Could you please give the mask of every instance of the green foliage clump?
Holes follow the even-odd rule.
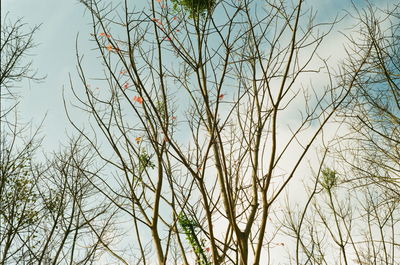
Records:
[[[4,184],[1,201],[0,211],[0,224],[6,220],[11,221],[12,220],[17,222],[22,226],[34,224],[37,220],[38,216],[38,212],[36,209],[35,204],[38,198],[38,194],[32,190],[36,180],[30,175],[30,158],[24,157],[14,162],[16,163],[9,166],[4,165],[0,167],[1,174],[0,175],[1,179]]]
[[[139,174],[141,174],[148,168],[154,169],[155,165],[151,160],[151,156],[144,150],[142,150],[138,157],[139,163],[139,168],[138,166],[139,172]]]
[[[179,11],[184,11],[189,13],[189,17],[196,17],[199,15],[205,15],[215,4],[216,0],[172,0],[174,10]]]
[[[55,213],[60,210],[63,211],[65,210],[65,206],[61,204],[63,203],[62,192],[60,191],[57,192],[56,190],[50,188],[48,196],[44,196],[44,208],[49,211],[49,212],[54,214]]]
[[[322,178],[321,183],[322,187],[326,189],[327,190],[331,190],[337,183],[337,172],[328,168],[324,168],[326,169],[322,170]]]
[[[212,264],[208,261],[206,254],[205,256],[204,248],[205,250],[204,241],[205,240],[199,240],[196,231],[199,227],[200,226],[195,220],[191,219],[188,218],[186,214],[182,213],[180,213],[178,217],[178,222],[180,225],[189,243],[192,247],[197,259],[197,265],[208,265]]]

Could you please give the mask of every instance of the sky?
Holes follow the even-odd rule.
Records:
[[[39,125],[44,117],[45,119],[42,131],[42,136],[46,136],[43,143],[45,149],[49,150],[56,143],[63,140],[66,131],[69,127],[66,119],[62,101],[62,90],[68,83],[69,73],[74,74],[76,61],[75,56],[75,40],[78,33],[82,35],[87,35],[89,28],[87,19],[85,19],[83,10],[77,1],[36,1],[2,0],[2,17],[8,12],[9,18],[22,17],[27,24],[27,28],[37,25],[41,25],[34,39],[38,46],[31,51],[34,68],[38,70],[38,75],[47,77],[40,83],[29,81],[24,81],[18,89],[22,99],[19,109],[21,118],[25,122],[32,121],[36,128]],[[86,42],[81,42],[83,46]]]
[[[73,130],[66,116],[63,104],[63,89],[69,91],[69,81],[70,75],[73,83],[79,84],[76,68],[76,40],[79,35],[78,46],[81,54],[85,54],[86,65],[95,65],[96,57],[91,49],[91,44],[89,40],[91,29],[88,13],[84,12],[83,6],[77,0],[1,0],[1,13],[2,17],[8,12],[10,18],[23,17],[28,26],[41,25],[40,29],[34,38],[38,45],[32,52],[33,56],[34,67],[38,69],[38,74],[46,77],[42,82],[38,83],[30,81],[24,81],[18,89],[21,95],[21,103],[19,107],[21,118],[24,122],[32,121],[36,128],[45,119],[40,134],[45,137],[41,148],[46,151],[57,151],[61,143],[65,143],[66,137],[74,134]],[[338,13],[342,15],[350,8],[350,0],[313,0],[308,2],[314,11],[318,10],[317,19],[320,23],[332,20]],[[339,31],[349,27],[352,23],[350,19],[344,19],[334,30],[323,46],[324,55],[331,57],[332,62],[336,63],[345,55],[344,46],[345,38]],[[295,114],[291,117],[285,117],[292,120],[298,118]],[[70,93],[66,92],[66,99],[70,101]],[[142,5],[148,1],[136,0]],[[386,3],[391,1],[381,0],[376,2]],[[287,135],[281,136],[285,138],[290,136],[289,130]],[[313,80],[314,84],[323,80]],[[364,1],[358,0],[354,3],[360,3]],[[74,115],[79,113],[75,110]]]
[[[39,75],[47,77],[40,83],[28,81],[23,82],[19,88],[22,98],[19,109],[21,118],[24,122],[32,121],[37,128],[44,117],[45,119],[41,132],[45,138],[43,144],[44,150],[53,150],[57,143],[64,143],[66,135],[72,133],[72,129],[66,117],[62,97],[63,89],[68,90],[70,74],[73,81],[77,79],[76,64],[76,39],[79,34],[78,45],[81,54],[85,54],[85,59],[90,66],[91,60],[96,60],[96,56],[90,56],[90,43],[88,39],[91,30],[88,13],[84,12],[83,6],[76,0],[40,0],[36,1],[26,0],[1,0],[1,11],[2,17],[8,12],[10,18],[22,17],[29,27],[36,25],[41,25],[40,29],[34,38],[38,45],[32,52],[32,58]],[[318,10],[317,19],[328,21],[334,18],[338,12],[342,14],[350,5],[350,0],[313,0],[308,2],[314,10]],[[326,42],[328,54],[332,57],[341,57],[343,50],[340,42],[344,38],[335,30],[330,36],[331,41]],[[139,0],[137,5],[143,5],[149,1]],[[356,0],[356,4],[364,1]],[[338,26],[343,27],[344,23]]]

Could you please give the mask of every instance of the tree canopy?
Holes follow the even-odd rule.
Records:
[[[400,6],[394,4],[387,10],[371,3],[354,4],[345,16],[338,16],[328,23],[311,1],[185,0],[152,0],[144,7],[132,1],[80,0],[90,24],[91,35],[76,38],[76,73],[70,75],[69,90],[62,95],[67,117],[74,130],[66,144],[39,159],[41,139],[40,128],[32,134],[33,125],[20,123],[18,112],[18,97],[14,97],[13,86],[25,78],[40,81],[27,57],[33,48],[37,26],[28,31],[21,20],[2,24],[1,57],[1,106],[0,193],[0,264],[194,264],[201,265],[236,264],[395,264],[399,258],[400,101],[399,28]],[[337,27],[347,19],[354,25],[346,30],[343,55],[338,64],[333,63],[327,50]],[[89,38],[93,53],[83,54],[80,44]]]

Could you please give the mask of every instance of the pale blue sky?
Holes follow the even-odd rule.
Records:
[[[75,74],[75,39],[79,31],[82,45],[87,45],[84,35],[88,36],[90,28],[87,19],[85,19],[83,9],[77,1],[58,1],[44,0],[40,1],[18,0],[2,0],[2,18],[5,12],[9,12],[9,18],[23,17],[25,22],[30,26],[42,24],[40,29],[34,38],[39,45],[32,51],[34,55],[32,58],[34,63],[34,67],[38,69],[40,75],[47,75],[46,79],[40,83],[28,82],[23,82],[19,90],[22,97],[22,101],[20,107],[20,113],[23,121],[33,120],[34,124],[38,125],[47,112],[47,117],[42,131],[45,138],[44,144],[45,148],[53,149],[50,147],[65,137],[65,129],[68,125],[62,103],[62,86],[68,84],[68,73]]]
[[[88,40],[91,30],[88,13],[84,14],[84,7],[76,0],[1,0],[2,6],[1,10],[2,16],[9,11],[10,18],[23,17],[25,22],[32,26],[42,24],[40,30],[34,38],[39,45],[33,51],[34,55],[33,59],[34,65],[42,75],[48,76],[42,83],[24,82],[20,88],[22,99],[20,110],[23,121],[33,120],[34,124],[38,125],[47,112],[47,116],[42,130],[44,138],[43,147],[48,150],[54,150],[58,145],[57,143],[64,140],[67,131],[72,133],[71,128],[66,118],[62,101],[62,90],[64,86],[68,90],[69,83],[68,79],[70,73],[73,79],[77,77],[76,71],[75,42],[76,37],[79,32],[79,45],[80,53],[85,54],[85,61],[90,64],[91,60],[96,60],[96,56],[90,53],[91,44]],[[350,0],[313,0],[308,2],[315,9],[320,10],[318,18],[326,21],[333,18],[337,13],[350,8]],[[147,0],[136,0],[138,4],[142,5],[148,2]],[[357,4],[365,1],[357,0]],[[380,0],[383,3],[392,2]]]
[[[66,117],[63,105],[62,96],[63,87],[69,92],[69,73],[76,85],[80,85],[76,72],[75,41],[79,32],[79,45],[80,53],[85,55],[85,65],[96,65],[97,57],[90,49],[92,45],[89,38],[92,29],[90,25],[89,13],[85,15],[83,6],[76,0],[1,0],[2,8],[1,7],[2,16],[9,11],[10,18],[23,17],[25,22],[32,26],[43,24],[34,38],[39,45],[33,51],[34,55],[33,60],[36,67],[41,75],[48,75],[42,83],[23,82],[19,88],[22,99],[19,111],[23,122],[32,121],[37,127],[43,118],[47,114],[42,130],[42,134],[45,138],[43,144],[44,151],[50,151],[59,149],[59,142],[64,142],[67,134],[72,135],[74,132]],[[315,10],[319,10],[317,19],[321,22],[331,21],[338,13],[351,8],[350,0],[312,0],[308,2]],[[327,55],[341,57],[345,53],[337,51],[342,50],[342,43],[343,37],[336,31],[349,25],[347,21],[343,21],[329,37],[325,47]],[[373,2],[389,3],[397,0],[380,0]],[[149,0],[131,0],[143,4]],[[74,117],[79,117],[79,112],[75,111]],[[357,4],[365,1],[355,0]]]

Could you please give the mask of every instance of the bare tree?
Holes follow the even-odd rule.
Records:
[[[302,209],[295,210],[291,207],[287,207],[287,215],[283,224],[288,234],[294,236],[296,243],[295,264],[396,264],[400,257],[399,250],[399,213],[400,207],[399,194],[400,190],[399,183],[400,164],[399,141],[400,118],[399,91],[399,47],[398,32],[400,28],[399,19],[399,6],[395,5],[387,10],[380,9],[370,3],[363,9],[354,8],[352,12],[356,25],[353,30],[358,33],[350,38],[349,60],[344,64],[341,79],[348,84],[348,75],[353,73],[354,69],[360,69],[348,98],[340,109],[340,122],[346,130],[345,135],[339,135],[335,141],[328,146],[329,158],[319,170],[313,186],[310,190],[307,202]],[[368,53],[367,61],[359,58],[362,53]]]
[[[13,242],[18,239],[18,235],[26,231],[28,226],[35,221],[36,215],[34,204],[36,194],[32,192],[36,179],[30,176],[31,160],[31,154],[37,148],[37,143],[33,141],[33,138],[24,138],[27,128],[17,122],[15,105],[17,105],[16,96],[18,94],[10,90],[20,81],[25,78],[35,79],[35,75],[31,71],[31,63],[26,63],[25,58],[34,46],[32,37],[37,29],[36,27],[26,33],[24,25],[20,19],[14,23],[10,22],[6,16],[2,22],[1,39],[1,60],[0,83],[1,87],[0,98],[1,102],[0,109],[0,135],[1,139],[0,150],[0,224],[1,235],[0,237],[1,249],[0,260],[3,265],[6,261],[11,251]]]
[[[16,96],[17,93],[11,90],[16,84],[24,79],[40,80],[44,77],[39,77],[32,67],[32,61],[28,60],[31,51],[36,45],[34,42],[33,37],[40,26],[36,26],[30,29],[26,29],[27,25],[20,18],[15,21],[9,20],[9,14],[7,14],[3,19],[1,27],[1,44],[0,48],[1,54],[1,71],[0,75],[1,95],[2,100],[8,99],[11,96]],[[6,112],[2,109],[2,118]]]
[[[357,79],[357,84],[343,110],[347,123],[351,129],[348,137],[354,144],[355,148],[349,147],[347,152],[341,152],[349,157],[348,163],[356,175],[363,175],[363,180],[357,185],[370,183],[384,186],[394,199],[399,196],[400,158],[400,71],[400,43],[397,37],[400,27],[398,20],[400,14],[398,5],[388,10],[380,10],[371,5],[367,8],[358,12],[358,19],[361,24],[360,29],[360,41],[353,40],[354,46],[365,49],[364,43],[371,45],[371,54],[361,74]],[[346,146],[349,141],[343,141],[342,146]]]
[[[372,48],[360,51],[357,65],[346,76],[345,82],[328,82],[321,90],[303,86],[303,81],[316,75],[331,76],[327,61],[317,56],[319,47],[336,22],[318,24],[314,21],[315,13],[301,0],[296,3],[285,1],[267,1],[262,4],[255,1],[150,1],[149,6],[141,8],[128,1],[116,2],[82,0],[91,17],[93,29],[91,38],[98,52],[103,73],[98,74],[88,73],[83,56],[77,52],[78,70],[82,85],[78,87],[71,79],[71,88],[77,100],[76,106],[89,117],[89,123],[83,126],[70,113],[69,120],[105,164],[103,171],[95,175],[103,185],[93,187],[115,207],[112,213],[118,212],[120,225],[114,228],[129,238],[129,242],[122,238],[122,244],[110,242],[107,246],[114,258],[125,264],[135,263],[144,264],[153,263],[149,254],[155,255],[158,264],[184,263],[211,264],[264,264],[269,263],[275,234],[269,221],[277,201],[296,174],[301,163],[327,123],[355,85]],[[286,118],[295,115],[300,121],[289,123]]]
[[[26,59],[34,46],[33,37],[38,27],[26,31],[26,25],[20,20],[14,23],[9,22],[6,17],[2,25],[1,52],[1,87],[0,174],[0,264],[93,264],[101,254],[99,246],[99,237],[90,237],[95,227],[97,233],[104,234],[110,226],[106,224],[107,219],[100,219],[101,214],[105,211],[107,204],[100,205],[90,197],[93,195],[91,177],[95,172],[92,162],[93,157],[91,152],[81,147],[80,140],[71,140],[70,146],[64,148],[59,152],[40,162],[37,156],[41,141],[38,130],[33,130],[31,124],[22,124],[18,117],[17,105],[19,98],[19,92],[15,89],[23,79],[40,80],[32,69],[32,63]]]
[[[38,79],[25,55],[34,47],[33,36],[37,27],[25,34],[22,21],[4,23],[2,43],[1,96],[7,101],[1,115],[0,258],[0,264],[90,264],[107,263],[130,264],[272,264],[274,255],[283,253],[275,246],[286,246],[289,252],[287,260],[295,264],[394,264],[398,258],[399,202],[399,106],[398,5],[389,11],[379,10],[372,6],[352,13],[358,22],[351,36],[346,58],[336,76],[327,59],[321,58],[319,48],[338,20],[327,23],[316,23],[314,12],[306,2],[229,0],[150,0],[147,7],[126,1],[81,0],[91,18],[93,31],[90,38],[99,57],[88,65],[77,49],[79,84],[71,77],[72,104],[81,116],[74,116],[67,95],[64,102],[70,121],[79,134],[66,145],[40,162],[34,159],[40,144],[37,133],[25,138],[25,127],[10,117],[16,113],[15,85],[24,78]],[[305,204],[298,208],[288,203],[285,215],[279,208],[284,194],[297,177],[302,164],[333,117],[350,127],[349,133],[324,147],[321,161],[314,161],[315,177],[304,181],[312,184],[307,190]],[[306,85],[309,79],[322,77],[329,81],[324,85]],[[90,71],[100,66],[102,73]]]

